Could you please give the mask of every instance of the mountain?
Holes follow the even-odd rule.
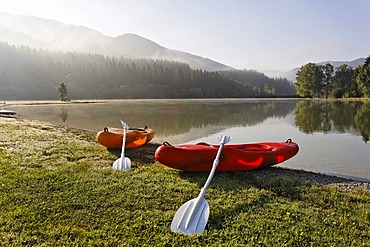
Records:
[[[351,67],[354,68],[362,64],[364,64],[365,60],[365,58],[360,58],[350,61],[328,61],[317,63],[320,65],[324,65],[328,63],[330,63],[335,69],[344,64],[346,64]]]
[[[274,78],[278,78],[280,77],[285,78],[293,82],[296,82],[296,75],[297,73],[300,69],[300,67],[297,67],[293,69],[288,71],[283,72],[279,71],[269,70],[261,71],[261,72],[270,77]],[[365,62],[365,58],[359,58],[354,60],[348,61],[327,61],[316,63],[319,65],[324,65],[328,63],[330,63],[334,68],[338,68],[340,66],[344,64],[346,64],[353,68],[355,68]]]
[[[97,53],[119,57],[153,59],[174,61],[186,63],[193,69],[200,69],[209,71],[228,70],[233,68],[206,58],[175,50],[165,48],[154,42],[134,34],[124,34],[117,37],[110,37],[86,27],[65,24],[57,21],[30,16],[20,15],[12,15],[0,12],[0,41],[7,42],[8,44],[25,45],[38,49],[46,49],[66,52],[73,51],[87,53]]]
[[[168,49],[161,46],[154,42],[147,39],[141,37],[135,34],[125,34],[114,38],[113,46],[114,46],[116,50],[121,51],[121,55],[125,57],[138,58],[148,58],[153,59],[174,61],[181,62],[188,64],[191,68],[196,69],[200,69],[209,71],[228,70],[233,68],[206,58],[175,50]]]
[[[234,70],[234,68],[207,58],[202,57],[176,50],[168,49],[150,40],[137,35],[128,33],[115,37],[107,36],[99,32],[83,26],[69,25],[54,20],[22,15],[11,15],[6,13],[0,12],[0,40],[9,44],[22,45],[26,45],[32,48],[69,52],[95,53],[119,57],[152,59],[174,61],[185,63],[189,65],[192,69],[199,69],[209,71]],[[301,68],[298,67],[291,70],[283,72],[270,70],[260,71],[270,78],[286,78],[295,83],[296,72]],[[365,58],[361,58],[351,61],[325,61],[318,64],[322,64],[331,63],[335,68],[345,63],[352,67],[356,67],[360,64],[364,63]]]

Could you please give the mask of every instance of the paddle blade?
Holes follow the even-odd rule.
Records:
[[[218,137],[218,139],[220,142],[220,144],[226,144],[232,140],[232,137],[230,136],[226,136],[220,135],[222,136]]]
[[[127,124],[122,120],[120,120],[122,127],[123,128],[128,130],[129,128]]]
[[[188,235],[197,234],[201,234],[204,230],[208,220],[209,214],[209,207],[208,203],[204,197],[197,197],[185,203],[179,208],[174,217],[171,226],[171,231],[180,233]]]
[[[127,157],[123,157],[118,159],[114,162],[112,167],[114,168],[112,169],[121,170],[130,170],[131,168],[131,160]]]

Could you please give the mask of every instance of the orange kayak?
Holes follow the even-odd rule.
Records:
[[[146,126],[143,128],[129,128],[126,134],[126,139],[125,148],[136,148],[142,146],[150,141],[154,136],[154,131]],[[96,140],[102,145],[108,148],[121,148],[123,139],[123,128],[105,127],[103,131],[99,131],[96,136]]]
[[[286,142],[269,142],[246,144],[224,145],[216,171],[229,171],[252,170],[262,168],[266,168],[290,159],[298,153],[299,148],[297,144],[288,139]],[[210,171],[219,147],[219,145],[211,145],[203,142],[195,144],[185,144],[173,146],[166,142],[156,149],[155,155],[155,159],[164,165],[172,168],[187,171]]]

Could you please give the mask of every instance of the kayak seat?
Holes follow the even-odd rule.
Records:
[[[254,151],[252,152],[261,151],[272,151],[273,149],[273,148],[267,145],[258,145],[256,146],[251,146],[247,148],[248,147],[240,147],[236,148],[239,150],[248,151]]]
[[[236,149],[246,151],[249,150],[245,147],[239,147]]]
[[[195,144],[197,145],[210,146],[211,146],[211,145],[205,142],[200,142]]]
[[[166,141],[165,142],[164,141],[162,145],[164,146],[175,147],[173,145]]]
[[[147,133],[147,128],[149,127],[145,126],[144,128],[129,128],[129,130],[136,130],[140,131],[144,133]]]

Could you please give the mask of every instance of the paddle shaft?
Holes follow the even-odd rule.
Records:
[[[219,162],[219,160],[223,147],[226,144],[223,142],[227,142],[230,140],[226,140],[226,137],[222,137],[224,138],[221,143],[218,150],[216,157],[213,162],[213,165],[210,173],[207,179],[205,184],[201,190],[198,196],[198,197],[202,197],[205,195],[206,191],[210,184],[212,180]]]
[[[121,157],[114,162],[113,164],[113,168],[119,170],[129,170],[131,167],[131,160],[127,157],[125,157],[125,150],[126,134],[128,127],[126,123],[121,120],[122,125],[124,133],[123,132],[122,144]]]
[[[124,131],[123,135],[123,139],[121,140],[123,140],[121,154],[121,158],[124,157],[125,153],[125,145],[126,139],[127,127],[125,126],[123,126]]]

